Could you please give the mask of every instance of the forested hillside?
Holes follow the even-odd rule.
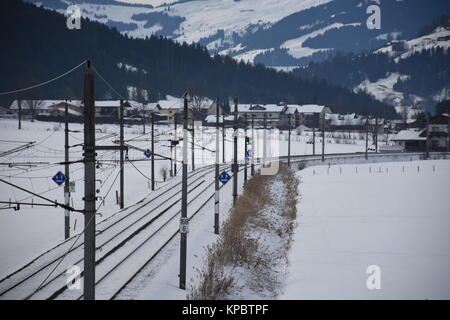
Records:
[[[450,18],[445,15],[435,20],[433,24],[426,28],[414,39],[397,43],[402,48],[398,51],[393,51],[391,44],[376,51],[357,54],[351,53],[337,53],[333,57],[322,62],[314,62],[303,68],[294,70],[293,74],[304,79],[326,79],[329,83],[343,85],[350,89],[364,90],[367,85],[387,78],[394,73],[399,75],[392,88],[386,88],[392,92],[396,92],[404,96],[402,104],[411,105],[419,102],[422,106],[432,111],[437,103],[445,98],[445,92],[450,89],[450,56],[449,52],[450,42]]]
[[[263,66],[235,62],[232,58],[225,56],[211,56],[205,48],[199,45],[178,44],[168,39],[157,37],[142,39],[131,39],[100,23],[83,20],[81,24],[81,30],[69,30],[66,26],[66,18],[58,13],[16,0],[2,0],[0,4],[0,37],[2,38],[0,92],[28,86],[51,78],[62,73],[86,59],[91,59],[94,65],[110,84],[130,99],[145,100],[153,100],[165,94],[180,95],[186,91],[211,97],[219,97],[222,101],[237,95],[243,103],[274,103],[282,101],[289,103],[317,103],[331,105],[338,112],[356,112],[369,111],[374,114],[383,109],[388,110],[387,115],[395,116],[393,108],[386,108],[379,102],[364,94],[354,94],[350,90],[311,79],[306,80],[284,73],[268,69]],[[80,98],[82,90],[82,70],[53,84],[27,93],[32,98]],[[98,81],[97,90],[97,99],[115,98],[113,92]],[[5,106],[16,97],[6,96],[1,102]]]

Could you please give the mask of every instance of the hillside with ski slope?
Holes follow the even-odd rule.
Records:
[[[365,92],[377,100],[401,109],[405,108],[417,107],[433,112],[437,103],[450,97],[450,17],[442,16],[428,31],[408,40],[399,40],[391,41],[386,45],[376,50],[354,54],[348,54],[340,53],[325,61],[317,63],[311,63],[307,66],[293,71],[295,75],[305,78],[320,78],[334,84],[344,85],[355,92]]]
[[[260,63],[274,67],[292,67],[306,64],[311,61],[320,61],[337,51],[354,52],[376,49],[397,38],[410,39],[433,19],[441,14],[450,12],[450,4],[444,0],[436,0],[431,4],[418,0],[407,0],[403,1],[391,0],[381,1],[355,0],[228,0],[143,1],[86,0],[26,0],[62,12],[72,3],[80,6],[82,16],[116,28],[124,34],[141,38],[154,34],[171,38],[179,42],[198,43],[207,47],[211,55],[216,53],[230,55],[239,60]],[[382,13],[382,28],[378,30],[370,30],[367,26],[367,20],[370,15],[367,11],[371,5],[378,5]]]
[[[407,85],[402,85],[402,83],[407,83],[417,79],[417,75],[410,75],[406,69],[404,74],[386,72],[386,78],[379,79],[375,82],[366,80],[356,87],[355,91],[361,90],[370,94],[379,101],[387,102],[396,107],[401,107],[406,100],[410,100],[411,105],[419,105],[428,100],[436,103],[450,96],[450,84],[445,84],[445,80],[440,87],[436,87],[433,93],[429,96],[420,96],[406,93]],[[450,27],[438,27],[431,33],[406,41],[391,43],[375,51],[375,54],[387,54],[397,65],[401,62],[407,63],[414,61],[414,57],[429,51],[432,59],[434,54],[438,55],[442,54],[446,56],[450,59],[448,50],[450,46]],[[449,76],[448,69],[444,64],[442,67],[436,70],[430,69],[428,75],[437,72]],[[445,76],[441,76],[444,80]]]
[[[450,28],[442,27],[437,27],[432,33],[428,34],[400,43],[400,45],[406,49],[397,51],[393,47],[395,45],[391,43],[375,51],[375,53],[384,53],[394,58],[396,62],[402,59],[406,59],[416,53],[419,53],[425,50],[429,50],[434,49],[441,48],[447,51],[450,46]]]

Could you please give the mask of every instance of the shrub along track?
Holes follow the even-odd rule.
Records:
[[[228,219],[223,226],[223,231],[216,243],[207,248],[208,255],[202,271],[197,275],[199,279],[198,284],[190,293],[188,299],[272,299],[277,296],[284,280],[287,263],[287,253],[290,247],[296,216],[297,189],[299,182],[294,173],[284,164],[280,164],[280,169],[278,175],[270,176],[256,175],[249,180],[245,186],[243,194],[238,198],[236,205],[232,210]]]

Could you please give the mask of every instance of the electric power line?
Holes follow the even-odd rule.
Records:
[[[41,83],[28,87],[20,89],[12,90],[13,91],[0,92],[0,96],[4,95],[13,94],[26,91],[43,86],[55,81],[71,73],[86,63],[86,60],[84,61],[75,67],[64,73],[51,79]]]

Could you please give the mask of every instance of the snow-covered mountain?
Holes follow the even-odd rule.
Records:
[[[411,81],[413,76],[406,71],[404,75],[394,72],[388,72],[385,77],[373,82],[366,80],[356,87],[355,91],[363,90],[369,93],[375,98],[380,101],[386,102],[396,107],[402,107],[406,100],[408,104],[414,106],[421,105],[428,100],[431,107],[435,103],[450,98],[450,83],[446,83],[441,87],[436,87],[433,95],[423,97],[411,94],[406,95],[399,89],[395,90],[394,86],[398,83],[403,82]],[[408,62],[416,54],[420,54],[427,51],[434,52],[442,50],[450,60],[450,28],[439,26],[432,32],[408,41],[394,41],[379,49],[374,52],[376,54],[386,54],[390,56],[397,65],[401,62]],[[448,65],[441,65],[440,74],[449,73]],[[428,77],[430,77],[435,70],[428,70]]]
[[[450,46],[450,27],[437,27],[432,33],[421,36],[420,37],[405,41],[396,41],[389,43],[385,46],[375,51],[375,53],[386,53],[393,57],[396,62],[402,59],[406,59],[416,53],[422,52],[423,50],[427,50],[439,48],[442,48],[447,51]]]
[[[410,39],[417,35],[432,19],[444,13],[450,13],[450,2],[446,0],[434,0],[430,2],[419,0],[235,0],[79,0],[26,0],[62,12],[71,4],[78,4],[81,8],[83,16],[115,27],[121,32],[133,37],[145,37],[153,34],[166,36],[180,42],[199,43],[207,47],[210,53],[228,54],[236,58],[251,62],[258,62],[275,67],[290,67],[303,65],[311,61],[323,60],[332,53],[336,51],[359,52],[363,50],[373,50],[383,46],[392,39]],[[381,11],[381,30],[370,30],[367,26],[367,20],[371,14],[366,11],[372,5],[378,5]]]

